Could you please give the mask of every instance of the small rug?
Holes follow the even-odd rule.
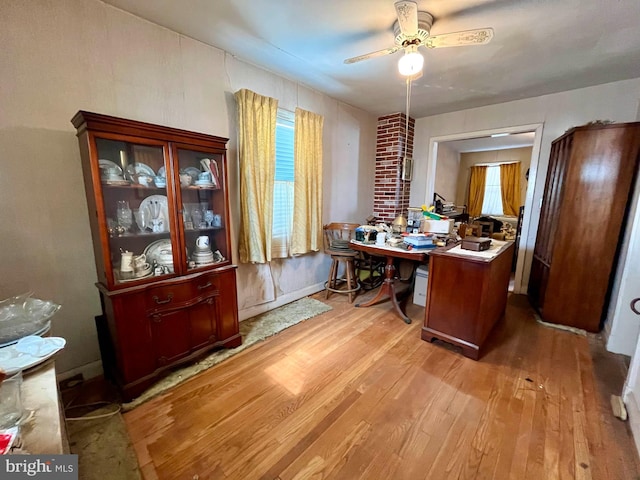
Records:
[[[86,480],[141,480],[141,476],[136,455],[128,435],[124,421],[120,413],[108,415],[115,409],[104,407],[93,411],[83,416],[82,420],[67,420],[67,429],[71,453],[78,454],[78,460],[79,478]],[[106,418],[95,418],[104,414]]]
[[[332,307],[312,298],[306,297],[247,320],[240,322],[239,327],[243,343],[237,348],[217,350],[201,360],[171,373],[152,386],[140,396],[128,403],[122,404],[122,411],[128,411],[201,372],[242,351],[250,346],[300,322],[329,311]]]

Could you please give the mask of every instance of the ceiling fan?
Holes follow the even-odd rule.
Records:
[[[400,60],[398,66],[401,74],[407,76],[417,75],[422,69],[424,59],[418,51],[418,47],[423,46],[427,48],[436,48],[471,45],[481,45],[486,44],[493,38],[493,28],[485,28],[448,33],[431,36],[430,31],[434,20],[432,15],[427,12],[419,11],[417,2],[409,0],[401,0],[394,3],[398,19],[394,22],[393,29],[396,43],[393,47],[346,59],[344,64],[352,64],[363,60],[392,54],[404,48],[405,54]]]

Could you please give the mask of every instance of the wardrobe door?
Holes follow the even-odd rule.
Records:
[[[564,180],[573,137],[569,135],[556,140],[552,145],[550,156],[550,162],[547,174],[536,241],[532,263],[528,292],[531,303],[539,310],[544,310],[545,295],[549,273],[551,267],[553,248],[559,217],[559,207],[562,200]]]
[[[640,144],[640,126],[612,125],[599,128],[588,127],[576,129],[566,172],[562,178],[564,192],[557,217],[557,231],[550,237],[553,242],[551,264],[542,312],[545,321],[578,327],[593,332],[599,331],[602,317],[605,310],[611,277],[613,276],[618,247],[637,164]]]

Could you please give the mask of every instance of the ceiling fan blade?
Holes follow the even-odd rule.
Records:
[[[398,22],[401,31],[404,36],[409,38],[414,37],[418,34],[418,4],[414,1],[399,1],[394,4],[396,10]]]
[[[371,58],[373,58],[395,53],[397,51],[402,48],[399,46],[394,46],[394,47],[381,50],[362,55],[354,57],[344,60],[344,64],[350,64],[354,63]]]
[[[460,46],[471,45],[481,45],[489,43],[493,37],[493,28],[481,28],[483,29],[478,29],[463,31],[431,36],[428,37],[424,43],[425,46],[429,48],[436,48]]]

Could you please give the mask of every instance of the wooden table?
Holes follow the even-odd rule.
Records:
[[[393,306],[398,314],[407,324],[411,323],[411,319],[405,314],[398,300],[395,286],[396,282],[396,268],[394,263],[398,259],[409,260],[415,262],[414,269],[417,264],[426,262],[427,256],[427,252],[419,250],[405,250],[401,248],[386,246],[379,246],[372,244],[367,244],[351,240],[350,247],[354,250],[363,252],[373,256],[386,257],[385,274],[385,278],[376,296],[371,300],[365,303],[359,303],[354,306],[359,307],[368,307],[380,302],[386,295],[391,301]],[[413,288],[413,284],[406,293],[405,299],[409,296]]]

